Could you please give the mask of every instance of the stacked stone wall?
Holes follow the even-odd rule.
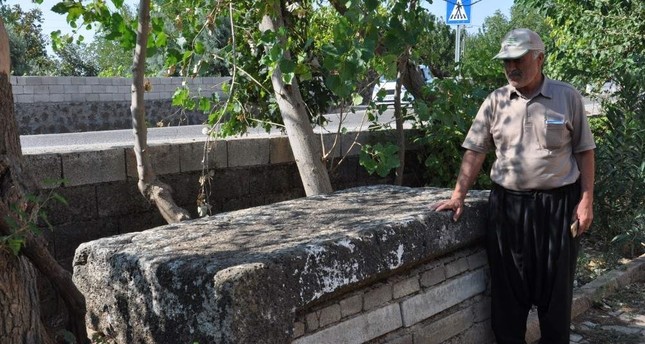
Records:
[[[24,77],[12,76],[11,80],[20,135],[66,133],[105,130],[127,129],[131,127],[130,105],[132,94],[132,78],[66,77]],[[148,79],[152,88],[145,95],[145,105],[149,126],[201,124],[207,119],[207,115],[198,111],[185,111],[178,107],[172,105],[172,97],[177,89],[184,86],[189,88],[192,95],[213,96],[223,98],[222,85],[230,80],[225,77],[208,77],[189,79],[174,77],[163,78],[157,77]]]
[[[484,293],[487,289],[487,260],[485,252],[480,246],[455,252],[405,272],[351,292],[306,310],[301,310],[294,325],[294,344],[355,343],[405,344],[422,344],[445,343],[456,344],[493,342],[490,330],[490,298]]]

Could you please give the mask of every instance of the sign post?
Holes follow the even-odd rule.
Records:
[[[457,25],[455,44],[455,62],[459,64],[461,53],[461,38],[462,24],[471,24],[471,0],[447,0],[446,23],[450,25]]]

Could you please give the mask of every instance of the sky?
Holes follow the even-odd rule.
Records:
[[[513,4],[514,0],[471,0],[472,5],[471,10],[470,24],[466,26],[466,30],[471,33],[477,33],[483,23],[485,18],[492,15],[498,10],[508,17],[510,16],[510,9]],[[11,5],[20,4],[24,11],[39,6],[43,12],[44,21],[43,26],[43,31],[48,37],[50,32],[60,30],[64,33],[70,33],[71,29],[65,20],[65,16],[52,12],[51,9],[60,0],[44,0],[41,5],[37,5],[28,0],[7,0],[6,4]],[[454,3],[458,0],[433,0],[432,4],[428,5],[426,0],[423,2],[430,12],[436,16],[445,19],[448,2]],[[126,0],[125,3],[134,7],[138,5],[139,0]],[[83,32],[87,42],[91,41],[91,33]]]

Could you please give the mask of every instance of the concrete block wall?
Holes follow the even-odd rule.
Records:
[[[67,77],[22,77],[12,76],[11,81],[20,135],[62,133],[122,129],[131,128],[130,103],[131,105],[131,78]],[[147,118],[151,125],[202,124],[207,118],[206,114],[196,111],[185,111],[178,107],[172,106],[172,96],[177,89],[185,84],[191,91],[191,95],[200,95],[209,97],[214,94],[223,97],[222,84],[228,82],[229,78],[223,77],[208,77],[189,79],[174,77],[164,78],[148,78],[152,89],[144,94]]]
[[[156,207],[145,200],[138,190],[135,156],[132,147],[115,147],[102,150],[44,152],[24,155],[26,167],[38,184],[44,197],[54,191],[67,201],[67,206],[51,200],[43,207],[53,228],[43,230],[53,254],[70,271],[74,251],[81,243],[103,237],[147,229],[165,224]],[[280,135],[218,140],[209,142],[206,168],[210,176],[204,186],[214,213],[252,207],[301,197],[305,195],[287,137]],[[203,155],[206,142],[176,142],[150,147],[152,165],[159,179],[172,187],[175,202],[189,211],[196,218],[196,201],[199,194]],[[358,150],[350,148],[356,133],[349,132],[342,140],[338,152],[347,152],[344,161],[329,173],[335,190],[364,185],[392,183],[394,177],[383,178],[368,174],[358,163]],[[422,172],[418,166],[414,166],[414,159],[408,159],[411,165],[407,168],[406,185],[417,186]],[[361,142],[365,143],[380,139],[381,134],[365,132],[360,135]],[[333,142],[325,138],[324,142]]]
[[[462,344],[480,344],[493,343],[494,339],[490,327],[490,299],[488,295],[488,270],[485,250],[481,247],[470,247],[447,255],[424,265],[355,290],[305,310],[299,310],[297,319],[293,327],[293,344],[357,343],[402,344],[428,344],[439,343]]]
[[[128,103],[131,99],[131,92],[132,78],[71,77],[21,76],[10,76],[15,103],[46,103],[69,102],[108,102],[115,101]],[[188,86],[192,93],[197,93],[208,96],[214,93],[221,93],[221,85],[231,79],[227,77],[205,77],[184,79],[180,77],[154,77],[146,79],[150,81],[152,89],[146,93],[146,99],[156,100],[163,99],[171,99],[176,89],[184,85]]]

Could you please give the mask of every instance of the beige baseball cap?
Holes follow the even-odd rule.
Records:
[[[531,30],[522,28],[510,31],[504,38],[501,44],[501,48],[498,54],[493,57],[496,59],[516,59],[521,57],[530,51],[533,50],[544,52],[544,44],[538,34]]]

